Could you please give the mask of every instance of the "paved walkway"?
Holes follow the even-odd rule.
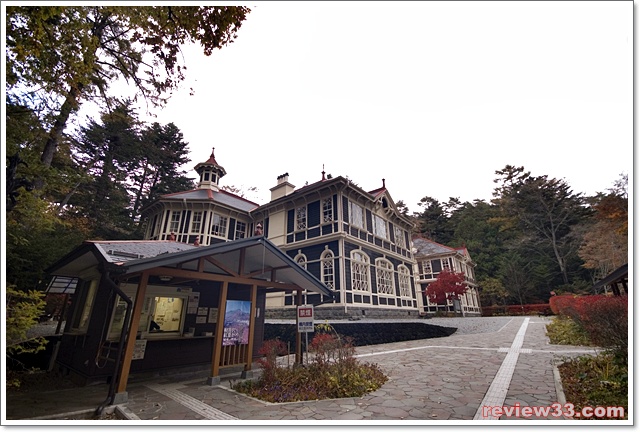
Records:
[[[502,328],[486,333],[454,335],[450,337],[367,346],[356,348],[359,360],[379,364],[390,379],[380,389],[363,397],[278,404],[265,403],[230,390],[230,379],[238,379],[238,373],[215,386],[206,385],[206,375],[183,380],[166,377],[144,382],[132,383],[128,386],[128,402],[121,407],[130,419],[151,425],[159,421],[177,421],[181,424],[250,424],[284,424],[293,421],[357,424],[370,421],[382,424],[446,424],[500,420],[525,421],[524,417],[508,418],[484,407],[503,406],[549,406],[556,402],[564,402],[560,386],[554,374],[553,362],[560,358],[594,353],[594,348],[550,345],[544,328],[550,319],[539,317],[504,317]],[[550,415],[543,419],[559,421],[564,420]],[[530,420],[542,420],[538,416]]]

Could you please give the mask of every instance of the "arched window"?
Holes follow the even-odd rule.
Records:
[[[295,256],[294,260],[297,264],[306,269],[307,267],[307,259],[305,255],[301,253],[299,253]]]
[[[404,265],[398,265],[398,274],[400,293],[401,297],[411,297],[410,276],[409,268]]]
[[[321,258],[322,277],[322,281],[329,289],[334,290],[335,288],[335,281],[334,260],[334,256],[332,251],[327,249],[322,253]]]
[[[379,294],[390,295],[395,295],[394,285],[393,268],[393,264],[387,260],[379,257],[376,261],[376,274],[377,290]]]
[[[351,274],[352,290],[357,291],[363,291],[370,292],[369,269],[369,258],[362,250],[351,251]]]

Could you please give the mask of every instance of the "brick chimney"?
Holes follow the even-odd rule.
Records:
[[[294,191],[295,186],[288,182],[288,178],[289,174],[285,173],[277,177],[277,185],[270,189],[271,193],[271,201],[273,201],[284,196],[288,195]]]

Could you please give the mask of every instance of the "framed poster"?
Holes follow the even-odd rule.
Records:
[[[251,302],[249,301],[228,300],[226,303],[226,307],[224,320],[223,345],[233,345],[248,344],[249,326],[250,320]]]

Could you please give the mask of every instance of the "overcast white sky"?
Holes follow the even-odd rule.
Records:
[[[444,202],[454,196],[466,201],[491,199],[496,171],[507,165],[523,166],[534,174],[566,179],[575,191],[590,195],[610,188],[623,171],[632,178],[633,154],[633,1],[447,2],[260,2],[247,17],[234,43],[208,57],[191,49],[185,50],[188,69],[184,92],[175,95],[156,120],[162,123],[174,122],[182,131],[191,151],[192,166],[207,159],[214,145],[217,161],[228,171],[220,185],[257,186],[260,194],[249,196],[261,204],[267,202],[278,175],[289,172],[289,181],[298,187],[320,180],[323,163],[328,174],[347,176],[367,191],[381,186],[383,177],[394,201],[403,200],[413,213],[421,197],[430,196]],[[188,87],[194,87],[195,96],[189,96]]]

